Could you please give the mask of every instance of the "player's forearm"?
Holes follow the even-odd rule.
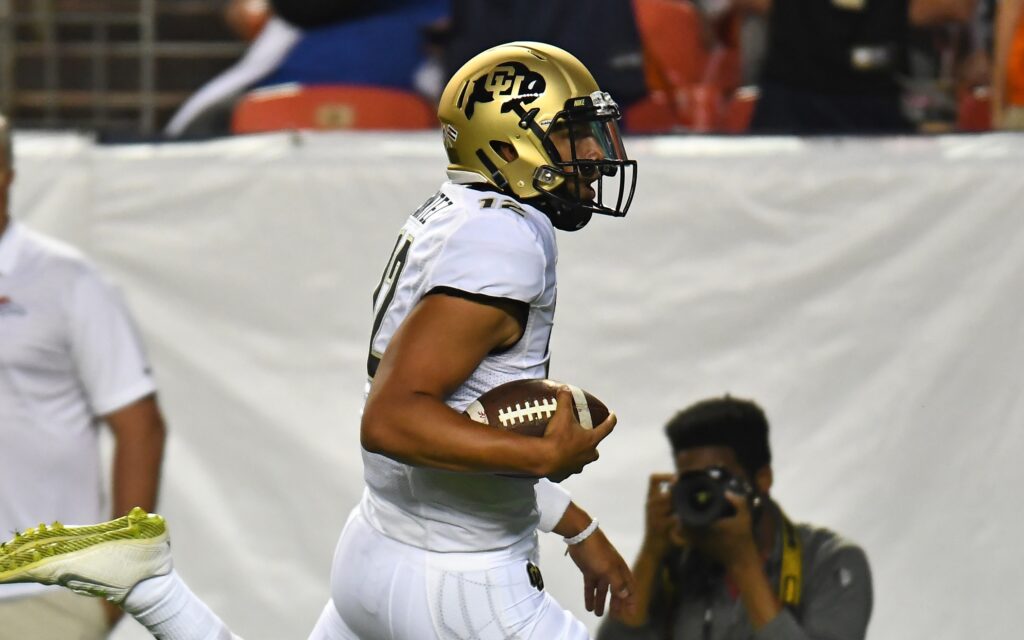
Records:
[[[569,538],[574,537],[590,525],[592,518],[589,514],[574,502],[571,501],[556,525],[551,531],[565,538]]]
[[[515,473],[540,477],[549,473],[548,462],[540,438],[531,438],[476,423],[450,408],[437,398],[424,394],[412,393],[398,397],[376,396],[368,400],[363,416],[361,427],[362,446],[369,451],[387,456],[405,463],[454,471],[472,472]]]

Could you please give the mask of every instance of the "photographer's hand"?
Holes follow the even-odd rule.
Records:
[[[735,564],[762,564],[761,557],[754,534],[752,513],[746,498],[727,491],[726,496],[737,512],[732,516],[719,519],[705,529],[701,530],[686,529],[687,538],[691,540],[696,548],[728,569]]]
[[[775,618],[782,609],[764,568],[764,560],[755,539],[751,509],[746,498],[727,491],[726,496],[736,510],[736,515],[719,520],[702,532],[690,532],[691,539],[699,550],[722,564],[739,591],[749,619],[755,631],[759,629]]]
[[[650,603],[664,557],[673,543],[673,531],[678,528],[678,521],[674,516],[671,498],[671,487],[675,484],[676,474],[660,473],[650,475],[645,508],[645,533],[642,545],[632,570],[635,583],[632,608],[628,610],[617,610],[613,608],[611,612],[613,618],[629,626],[640,627],[647,623]]]
[[[645,512],[645,533],[642,545],[643,549],[649,552],[659,562],[671,545],[671,537],[673,530],[678,525],[673,513],[671,490],[676,480],[675,474],[661,474],[650,475]]]

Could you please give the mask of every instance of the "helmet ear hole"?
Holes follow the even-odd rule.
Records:
[[[517,159],[520,156],[514,146],[509,143],[497,140],[491,140],[489,144],[491,148],[496,154],[507,162],[511,162]]]

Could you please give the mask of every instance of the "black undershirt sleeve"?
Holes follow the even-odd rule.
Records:
[[[497,308],[507,313],[515,319],[520,329],[520,339],[525,332],[529,311],[529,304],[522,301],[505,298],[489,296],[482,294],[469,292],[451,287],[439,286],[428,291],[426,295],[445,295],[463,299]],[[518,343],[518,338],[516,343],[505,348],[493,351],[492,353],[500,353],[509,350]]]

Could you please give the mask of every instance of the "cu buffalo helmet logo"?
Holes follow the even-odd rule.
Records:
[[[501,113],[507,113],[520,105],[529,104],[542,95],[546,88],[546,82],[542,75],[532,71],[524,64],[517,62],[506,62],[497,66],[489,73],[475,80],[472,84],[472,89],[465,107],[466,119],[472,119],[477,103],[491,103],[497,98],[502,99]]]

